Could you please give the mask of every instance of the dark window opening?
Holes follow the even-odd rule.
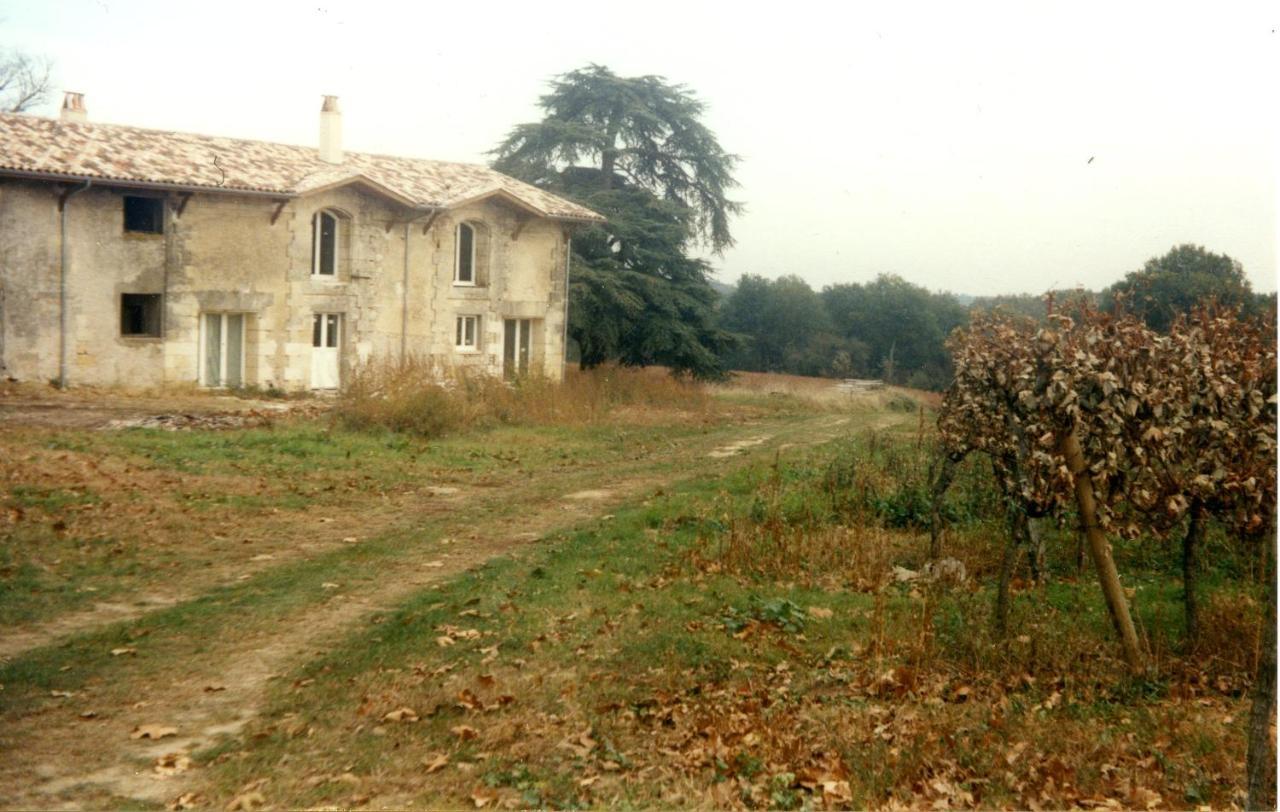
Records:
[[[318,212],[313,222],[314,259],[313,264],[313,274],[320,275],[334,276],[336,269],[337,235],[337,217],[327,212]]]
[[[124,227],[125,232],[135,233],[162,234],[164,229],[164,200],[159,198],[127,196],[123,197]]]
[[[121,294],[121,336],[160,337],[162,317],[162,294]]]
[[[474,230],[470,225],[463,223],[458,226],[458,251],[456,281],[460,283],[474,283]]]

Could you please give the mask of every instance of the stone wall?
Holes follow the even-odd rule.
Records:
[[[279,203],[271,199],[219,194],[195,194],[182,205],[179,195],[167,196],[163,235],[125,233],[122,200],[127,191],[95,185],[67,201],[68,383],[141,387],[201,382],[201,313],[246,313],[244,381],[255,386],[302,390],[311,387],[312,314],[341,313],[341,375],[348,375],[355,364],[375,358],[398,358],[401,352],[429,358],[442,367],[462,366],[500,375],[503,365],[503,319],[533,319],[532,367],[556,379],[562,375],[566,236],[560,223],[528,216],[496,198],[431,216],[412,211],[355,185],[290,200],[271,223]],[[59,349],[58,276],[60,257],[58,197],[64,185],[0,179],[0,374],[28,381],[57,378]],[[163,336],[133,337],[121,335],[121,294],[163,294]],[[338,266],[334,279],[312,275],[312,219],[322,208],[339,215]],[[476,264],[485,271],[484,285],[462,286],[454,284],[457,224],[465,220],[484,234]],[[481,316],[481,344],[475,352],[460,352],[455,345],[455,320],[460,314]]]

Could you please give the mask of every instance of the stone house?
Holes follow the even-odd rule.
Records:
[[[188,382],[208,387],[260,386],[292,390],[337,388],[356,363],[372,358],[428,357],[439,365],[509,375],[536,371],[557,379],[563,375],[570,238],[573,227],[603,220],[597,213],[481,166],[343,151],[337,99],[324,97],[318,148],[89,123],[81,94],[67,93],[60,119],[0,113],[0,378],[139,387]]]

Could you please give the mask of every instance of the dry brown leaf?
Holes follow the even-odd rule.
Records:
[[[130,739],[150,739],[154,740],[172,736],[176,736],[178,731],[176,727],[157,725],[152,724],[135,727],[130,734]]]
[[[848,781],[829,780],[821,782],[823,799],[827,806],[841,807],[846,806],[852,802],[852,791]]]
[[[252,812],[258,807],[265,805],[266,801],[261,792],[255,791],[251,791],[235,796],[225,807],[226,812]]]
[[[138,654],[136,648],[128,647],[118,647],[120,648],[115,648],[110,651],[111,656],[132,655]]]
[[[171,800],[166,805],[166,809],[170,812],[181,812],[181,810],[193,809],[201,803],[202,799],[198,794],[190,792],[186,792]]]
[[[466,725],[458,725],[450,728],[451,733],[461,739],[466,740],[474,739],[479,735],[476,729]]]
[[[566,739],[560,746],[570,750],[580,757],[584,757],[590,753],[598,744],[590,735],[591,731],[587,729],[577,736],[570,739]]]
[[[419,717],[415,710],[409,707],[402,707],[385,714],[382,718],[383,721],[396,722],[417,722]]]
[[[184,772],[191,768],[192,764],[190,757],[182,753],[169,753],[157,759],[153,766],[154,771],[160,775],[173,775]]]
[[[449,764],[449,760],[448,755],[442,753],[430,758],[424,758],[422,763],[425,767],[428,774],[433,773],[442,769]]]
[[[497,792],[487,788],[479,787],[473,790],[470,797],[477,809],[483,808],[489,804],[495,802],[498,798]]]

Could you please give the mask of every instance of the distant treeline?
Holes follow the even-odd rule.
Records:
[[[733,370],[783,372],[804,375],[839,377],[876,377],[920,388],[942,388],[950,379],[950,363],[943,342],[950,331],[966,321],[968,310],[950,294],[933,293],[893,275],[883,275],[868,284],[837,284],[815,292],[804,279],[791,275],[772,280],[746,274],[721,306],[721,325],[745,338],[728,356],[727,366]]]
[[[944,342],[953,329],[967,322],[971,310],[1001,309],[1038,319],[1046,317],[1044,294],[1023,294],[976,298],[964,305],[954,294],[930,291],[890,273],[865,284],[836,284],[816,291],[794,274],[773,279],[747,274],[720,300],[720,326],[741,338],[724,359],[729,370],[780,372],[812,376],[881,378],[891,383],[940,391],[950,383],[952,368]],[[1209,296],[1225,305],[1242,307],[1246,314],[1262,314],[1275,309],[1275,294],[1254,294],[1238,262],[1224,255],[1214,255],[1197,246],[1183,245],[1150,262],[1104,291],[1071,290],[1054,292],[1055,299],[1086,297],[1102,309],[1127,308],[1144,318],[1153,329],[1164,331],[1176,315]]]

